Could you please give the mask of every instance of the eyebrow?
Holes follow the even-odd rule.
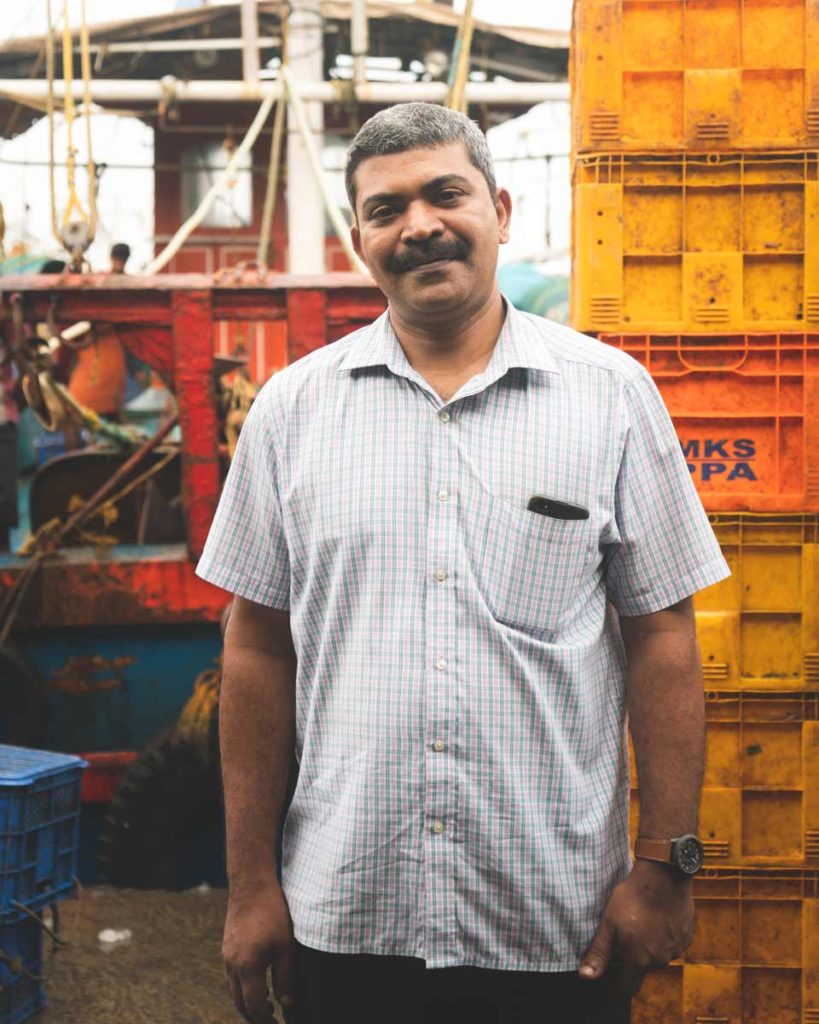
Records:
[[[421,194],[430,194],[445,186],[455,184],[469,186],[470,182],[463,176],[453,173],[436,177],[423,185],[421,189]],[[365,213],[375,205],[384,202],[388,203],[401,198],[402,192],[380,192],[367,197],[362,204],[362,213]]]

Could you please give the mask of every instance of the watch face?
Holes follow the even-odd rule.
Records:
[[[687,875],[696,874],[703,865],[703,848],[700,840],[693,836],[685,836],[675,844],[675,861],[678,868]]]

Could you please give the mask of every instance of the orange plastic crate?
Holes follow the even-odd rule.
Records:
[[[577,156],[574,164],[571,303],[571,325],[582,331],[712,334],[757,331],[801,331],[819,324],[819,154],[812,152],[779,153],[667,154]]]
[[[694,891],[697,910],[697,926],[694,941],[681,962],[648,976],[633,1007],[632,1024],[817,1024],[819,1015],[819,873],[777,869],[772,871],[732,870],[709,871],[695,880]]]
[[[765,149],[791,147],[803,148],[819,143],[819,11],[812,0],[575,0],[571,68],[574,147],[576,151]]]
[[[706,850],[706,864],[819,867],[819,694],[792,693],[788,694],[708,693],[706,703],[707,725],[707,757],[699,830]],[[637,790],[632,791],[631,841],[636,837],[639,802]],[[632,754],[632,785],[638,783]]]
[[[819,511],[819,333],[708,335],[602,334],[599,339],[630,354],[647,368],[658,387],[675,424],[691,475],[708,511],[737,510],[762,511]]]

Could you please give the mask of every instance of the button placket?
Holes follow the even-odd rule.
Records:
[[[458,954],[460,945],[459,930],[453,911],[441,914],[440,907],[454,908],[457,904],[455,886],[457,845],[452,843],[457,827],[457,792],[453,758],[458,712],[458,654],[455,644],[456,612],[454,571],[458,552],[457,521],[458,450],[455,418],[449,410],[439,409],[430,425],[429,472],[429,510],[427,530],[427,590],[425,629],[427,662],[424,818],[428,846],[425,867],[427,891],[425,926],[428,951],[443,956]]]

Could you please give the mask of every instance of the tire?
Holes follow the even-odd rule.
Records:
[[[0,719],[0,743],[26,747],[40,748],[44,745],[46,736],[46,704],[45,685],[40,675],[14,644],[7,644],[0,648],[0,707],[4,708]]]
[[[121,887],[180,890],[205,882],[216,885],[224,884],[224,826],[218,759],[203,753],[198,747],[169,730],[146,747],[128,769],[107,811],[100,836],[99,874],[101,881]]]

